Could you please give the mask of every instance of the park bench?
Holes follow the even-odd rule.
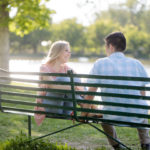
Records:
[[[114,76],[86,75],[88,74],[74,74],[70,69],[67,74],[61,73],[49,73],[27,72],[8,72],[1,69],[1,72],[5,73],[5,75],[0,76],[0,107],[1,113],[9,113],[14,114],[27,115],[28,119],[28,133],[31,137],[31,118],[35,113],[46,114],[47,119],[48,118],[64,119],[71,120],[76,120],[77,123],[63,129],[30,140],[31,141],[35,140],[51,135],[86,123],[107,136],[108,136],[117,142],[125,146],[127,149],[131,149],[119,141],[113,138],[108,135],[102,130],[95,125],[95,123],[106,123],[119,126],[126,126],[138,128],[150,128],[150,124],[145,124],[132,122],[112,120],[91,116],[80,116],[81,112],[86,112],[100,114],[106,114],[124,116],[141,118],[145,118],[150,119],[150,114],[140,114],[139,112],[135,113],[115,111],[96,109],[81,108],[78,104],[82,103],[98,105],[99,106],[103,106],[103,105],[119,107],[136,108],[149,110],[150,106],[130,104],[126,103],[108,102],[104,102],[98,99],[92,100],[94,101],[89,100],[85,100],[77,99],[75,95],[78,94],[85,95],[89,95],[111,97],[117,98],[136,99],[138,100],[141,99],[144,101],[146,100],[150,100],[150,96],[144,96],[113,93],[106,93],[99,91],[96,92],[78,91],[75,90],[75,86],[92,87],[108,88],[123,89],[137,90],[150,91],[150,87],[134,86],[124,84],[124,85],[113,84],[109,84],[87,83],[89,82],[83,83],[75,82],[75,78],[88,79],[88,78],[93,79],[98,78],[96,79],[111,80],[124,80],[124,82],[132,80],[132,81],[136,81],[149,82],[150,78],[136,77]],[[36,98],[45,98],[51,100],[51,99],[61,101],[72,101],[73,105],[68,107],[51,105],[43,104],[37,104],[35,101]],[[71,110],[73,113],[73,115],[57,114],[47,112],[37,111],[33,110],[35,106],[54,108],[66,110]],[[70,98],[60,98],[49,96],[49,97],[37,95],[37,91],[41,91],[65,93],[69,93],[73,96]],[[66,77],[70,78],[70,82],[46,81],[42,81],[38,80],[38,76],[57,76]],[[68,85],[72,88],[70,90],[58,89],[43,88],[39,88],[38,84],[51,84]]]

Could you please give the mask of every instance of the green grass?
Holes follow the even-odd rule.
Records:
[[[66,144],[69,146],[74,147],[77,149],[82,150],[80,149],[87,150],[106,150],[104,149],[109,150],[111,149],[105,136],[104,135],[93,128],[86,124],[83,124],[83,125],[73,128],[70,129],[45,138],[47,140],[51,143],[56,143],[65,145]],[[28,132],[27,128],[28,124],[27,116],[10,114],[6,113],[0,113],[0,142],[3,142],[20,134],[20,130],[21,131],[26,134],[28,133]],[[34,120],[34,118],[32,118],[32,136],[35,137],[41,136],[48,133],[53,132],[66,127],[67,127],[74,124],[71,120],[49,119],[45,119],[42,125],[41,126],[37,126]],[[116,127],[116,128],[118,134],[118,138],[126,145],[127,145],[134,150],[136,150],[140,149],[140,147],[138,137],[136,130],[136,129],[132,128],[120,127]],[[94,124],[98,127],[101,128],[100,124]],[[16,100],[19,97],[15,97]],[[31,101],[35,101],[33,98]]]

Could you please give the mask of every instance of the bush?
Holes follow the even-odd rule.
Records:
[[[24,142],[29,140],[26,135],[21,133],[21,134],[14,139],[10,139],[5,142],[0,144],[0,150],[77,150],[74,148],[72,148],[66,145],[61,145],[53,144],[45,140],[38,140],[30,142]]]

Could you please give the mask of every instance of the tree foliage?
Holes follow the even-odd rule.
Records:
[[[52,27],[54,33],[53,34],[53,41],[61,39],[68,40],[70,43],[72,47],[76,47],[81,46],[81,45],[84,41],[84,29],[83,25],[77,23],[76,18],[72,18],[74,19],[68,19],[63,21],[58,24],[53,24]]]
[[[76,18],[68,19],[64,20],[59,23],[52,23],[50,28],[47,30],[41,30],[40,32],[37,30],[27,35],[20,41],[18,37],[16,37],[16,40],[11,37],[12,49],[18,39],[18,43],[22,48],[19,50],[23,49],[23,46],[30,49],[36,49],[33,47],[37,47],[37,49],[32,52],[38,51],[37,52],[43,51],[43,49],[40,45],[41,40],[49,40],[53,42],[57,40],[66,40],[70,42],[72,49],[73,53],[79,56],[84,55],[82,56],[89,55],[87,56],[94,55],[105,55],[104,37],[108,34],[115,31],[122,31],[125,35],[127,39],[127,53],[136,57],[140,57],[149,58],[150,45],[149,42],[150,34],[149,36],[150,30],[149,26],[150,22],[149,18],[150,16],[150,7],[147,6],[146,0],[142,1],[136,0],[127,0],[122,3],[111,5],[108,10],[96,12],[96,20],[91,24],[87,26],[83,26],[83,25],[78,23]],[[89,5],[93,4],[96,2],[93,0],[85,1],[81,2]],[[16,51],[15,49],[14,47],[14,51]]]
[[[9,24],[10,30],[11,32],[15,32],[18,36],[19,35],[23,36],[21,35],[27,34],[32,31],[36,29],[40,29],[49,27],[50,23],[49,21],[50,19],[50,14],[55,12],[47,8],[46,7],[45,5],[41,3],[41,0],[23,0],[25,1],[19,0],[5,0],[8,1],[8,8],[9,12],[13,7],[13,9],[15,8],[16,9],[16,13],[13,17],[8,20],[10,21]]]
[[[125,34],[127,39],[127,45],[128,53],[132,54],[133,56],[137,57],[141,56],[140,57],[148,58],[150,55],[147,53],[150,47],[148,46],[150,45],[148,41],[150,36],[145,32],[141,31],[138,30],[138,27],[137,27],[133,25],[127,25],[124,29]]]
[[[111,32],[115,31],[119,29],[119,25],[117,24],[112,24],[114,23],[110,20],[97,20],[95,23],[89,26],[87,35],[88,35],[89,40],[88,44],[89,42],[89,47],[93,48],[94,46],[95,48],[95,50],[93,49],[93,52],[95,52],[99,54],[101,53],[99,52],[103,53],[104,41],[105,36]]]

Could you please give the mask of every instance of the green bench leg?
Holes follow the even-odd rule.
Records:
[[[28,136],[31,137],[31,116],[28,116]]]
[[[111,136],[107,134],[103,131],[97,127],[90,123],[87,124],[99,131],[113,140],[119,144],[124,145],[122,146],[126,147],[126,149],[130,150],[132,149],[128,147],[116,139]]]
[[[68,127],[58,130],[48,134],[38,137],[37,138],[31,139],[27,141],[25,141],[26,143],[30,142],[41,139],[45,137],[50,136],[55,134],[69,129],[83,124],[84,123],[77,123],[79,124],[72,125]]]

